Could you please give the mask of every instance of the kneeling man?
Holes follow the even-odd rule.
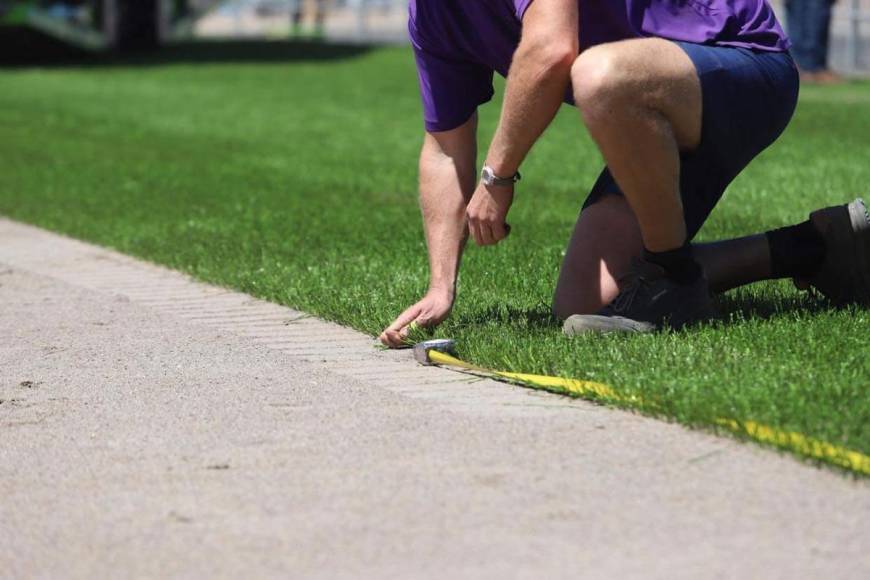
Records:
[[[666,326],[678,328],[709,315],[712,294],[759,280],[790,277],[801,287],[813,286],[837,304],[870,300],[870,217],[862,200],[813,212],[807,222],[744,238],[700,245],[690,244],[727,187],[752,159],[777,139],[792,118],[800,84],[787,39],[765,0],[411,0],[409,29],[415,53],[424,107],[426,133],[420,159],[421,202],[430,261],[430,286],[426,296],[403,312],[380,336],[386,346],[402,346],[412,323],[432,327],[445,320],[453,307],[459,261],[469,234],[478,245],[495,245],[510,233],[506,221],[524,158],[565,101],[576,105],[606,164],[579,217],[564,260],[554,296],[553,313],[566,320],[566,332],[648,331]],[[492,98],[494,71],[508,78],[501,117],[478,180],[476,143],[477,107]]]

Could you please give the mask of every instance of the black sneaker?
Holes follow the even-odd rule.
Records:
[[[796,279],[795,283],[800,289],[810,285],[836,305],[855,303],[870,305],[870,213],[864,201],[860,197],[849,204],[825,208],[814,212],[810,216],[810,220],[825,240],[826,248],[825,258],[818,272],[806,280]]]
[[[586,333],[635,332],[649,332],[667,327],[679,329],[689,324],[709,317],[714,309],[706,279],[702,276],[692,284],[680,285],[666,277],[665,270],[658,265],[636,258],[629,273],[620,280],[621,291],[616,298],[595,315],[573,315],[564,322],[563,330],[566,335],[574,335]]]

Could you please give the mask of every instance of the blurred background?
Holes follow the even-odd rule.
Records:
[[[147,50],[164,44],[194,39],[285,39],[292,37],[340,42],[381,43],[402,43],[406,37],[406,0],[0,0],[0,26],[35,31],[81,49],[96,51],[116,51]]]
[[[0,21],[8,35],[11,26],[19,31],[37,32],[81,49],[96,51],[124,51],[153,49],[163,44],[194,39],[285,39],[292,37],[347,43],[403,43],[406,38],[406,0],[0,0]],[[835,3],[831,31],[831,64],[834,69],[847,73],[870,72],[870,0],[840,0]],[[784,23],[784,0],[772,1]],[[16,48],[8,44],[2,49],[7,52]],[[17,50],[26,50],[26,45],[20,45]]]

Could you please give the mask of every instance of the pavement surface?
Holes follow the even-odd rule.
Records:
[[[870,485],[833,471],[817,468],[772,451],[590,404],[416,365],[408,352],[379,352],[368,337],[241,294],[190,281],[184,275],[0,218],[0,577],[427,578],[870,578]]]

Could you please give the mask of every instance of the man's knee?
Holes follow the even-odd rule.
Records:
[[[624,98],[628,89],[628,76],[624,66],[620,64],[621,58],[618,49],[605,45],[599,45],[586,50],[574,62],[571,72],[571,78],[575,103],[587,121],[592,123],[608,113],[616,101]]]

